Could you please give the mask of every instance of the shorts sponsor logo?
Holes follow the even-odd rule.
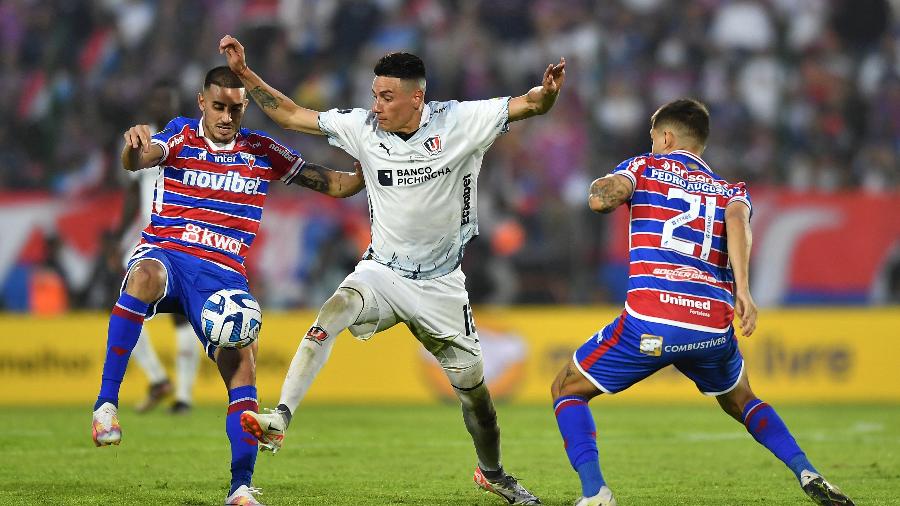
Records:
[[[328,333],[322,328],[318,326],[312,326],[306,335],[306,339],[311,340],[321,345],[328,337]]]
[[[252,195],[259,194],[260,178],[247,178],[240,176],[236,171],[229,171],[225,174],[218,174],[193,170],[183,170],[182,183],[189,186],[193,186],[201,188],[207,188],[217,191],[221,190]]]
[[[649,334],[642,334],[640,337],[639,351],[644,355],[660,357],[661,356],[663,343],[663,337]]]
[[[671,281],[701,281],[709,283],[716,283],[718,280],[712,275],[693,267],[679,267],[674,269],[662,267],[653,268],[652,275],[664,278]]]
[[[671,352],[675,353],[713,348],[723,345],[727,342],[728,338],[725,336],[721,336],[703,341],[678,345],[668,345],[663,347],[663,351],[668,353]]]
[[[238,255],[240,255],[242,242],[237,239],[218,233],[203,227],[188,223],[185,228],[185,232],[182,233],[181,240],[214,248]]]

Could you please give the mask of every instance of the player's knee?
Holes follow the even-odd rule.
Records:
[[[153,261],[141,261],[131,269],[126,284],[125,292],[134,297],[146,303],[154,302],[163,296],[166,283],[166,272],[164,267],[157,262]]]
[[[737,388],[726,394],[718,396],[717,399],[722,409],[728,414],[737,420],[741,421],[744,407],[752,400],[756,398],[754,393],[748,388],[742,388],[740,384]]]
[[[341,315],[351,317],[355,317],[359,312],[362,307],[363,302],[359,293],[353,290],[341,287],[325,302],[319,315]]]

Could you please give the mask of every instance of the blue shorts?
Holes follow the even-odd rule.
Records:
[[[623,312],[621,316],[593,336],[574,353],[574,362],[582,373],[603,393],[614,393],[622,391],[668,365],[673,365],[694,382],[699,390],[706,395],[720,395],[733,389],[740,378],[743,368],[743,360],[732,328],[723,333],[707,333],[665,324],[648,322]]]
[[[183,252],[148,246],[138,247],[128,262],[128,274],[137,261],[147,259],[157,261],[166,269],[167,281],[163,297],[149,307],[145,318],[150,319],[158,313],[177,313],[186,315],[208,356],[213,360],[216,347],[208,342],[204,334],[201,319],[201,313],[205,302],[214,293],[223,289],[237,289],[249,292],[247,278],[238,273],[219,266],[213,263]],[[127,273],[122,285],[123,290],[128,277]]]

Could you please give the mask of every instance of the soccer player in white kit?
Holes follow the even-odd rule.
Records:
[[[511,122],[546,113],[554,104],[565,78],[565,59],[546,68],[541,84],[520,96],[468,102],[425,102],[425,69],[422,60],[408,52],[385,55],[374,68],[372,109],[335,109],[319,112],[303,108],[269,85],[247,67],[243,46],[234,38],[226,35],[220,42],[220,51],[263,111],[284,128],[328,137],[329,142],[361,161],[367,189],[373,238],[362,260],[320,310],[316,320],[301,343],[287,373],[278,407],[270,415],[245,411],[241,419],[245,429],[256,436],[262,447],[277,452],[296,408],[330,354],[336,336],[346,328],[360,340],[402,322],[440,362],[461,402],[465,424],[473,440],[478,460],[473,480],[481,487],[506,499],[511,504],[540,504],[539,500],[502,469],[497,416],[484,380],[482,355],[460,265],[465,244],[478,234],[476,182],[485,152]]]
[[[176,355],[175,359],[176,381],[174,388],[154,348],[149,333],[144,328],[131,355],[148,376],[149,385],[147,397],[136,406],[136,412],[141,413],[151,410],[174,391],[175,401],[169,410],[173,414],[185,414],[191,409],[193,387],[197,376],[200,358],[200,351],[196,344],[196,336],[188,320],[181,314],[172,314],[176,337]],[[140,233],[150,220],[155,189],[160,179],[160,172],[157,167],[145,170],[126,172],[129,182],[125,197],[122,220],[117,233],[124,254],[123,265],[127,266],[140,237]],[[146,105],[146,114],[150,122],[150,131],[160,131],[172,117],[177,116],[179,107],[178,91],[174,83],[158,80],[151,88]]]

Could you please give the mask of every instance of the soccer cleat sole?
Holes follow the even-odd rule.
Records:
[[[115,440],[111,441],[101,441],[101,439],[107,439],[103,436],[108,436],[108,434],[99,436],[96,432],[92,434],[92,438],[95,445],[97,447],[107,446],[114,445],[118,446],[121,442],[121,433],[119,432],[118,436]]]

